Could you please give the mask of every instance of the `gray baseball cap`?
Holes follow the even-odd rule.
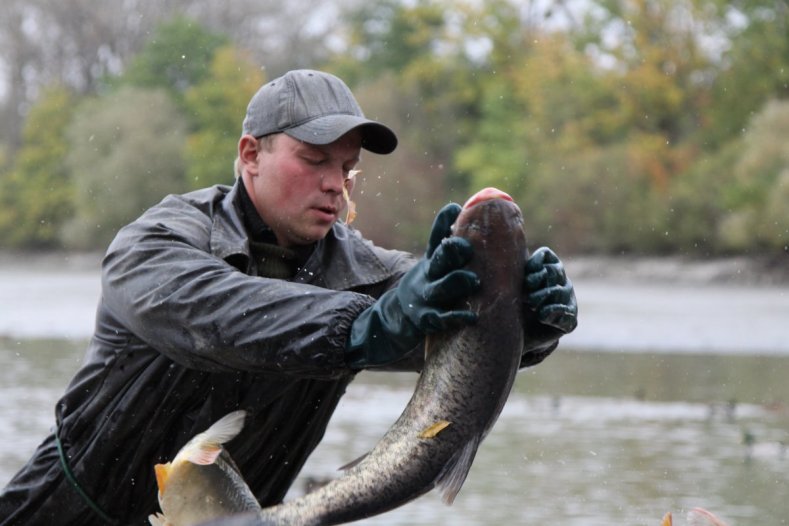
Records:
[[[362,147],[374,153],[383,154],[391,153],[396,148],[398,140],[393,131],[385,125],[366,118],[350,90],[344,82],[336,76],[323,72],[311,70],[293,70],[261,87],[250,101],[242,127],[242,133],[258,137],[274,133],[283,132],[296,139],[311,144],[329,144],[353,129],[359,129],[362,136]]]

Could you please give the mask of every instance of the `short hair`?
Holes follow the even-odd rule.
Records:
[[[273,147],[274,141],[277,135],[280,135],[280,133],[275,133],[255,138],[258,141],[257,146],[258,153],[262,148],[269,152],[272,151]],[[235,179],[239,178],[242,174],[241,167],[240,158],[237,156],[234,161],[233,167]]]

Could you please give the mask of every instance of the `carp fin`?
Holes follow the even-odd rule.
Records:
[[[199,435],[204,442],[215,444],[223,444],[235,438],[240,432],[244,425],[244,421],[246,416],[246,411],[242,410],[237,410],[226,415],[216,422],[205,431]]]
[[[726,526],[726,524],[719,518],[707,510],[702,508],[697,507],[690,510],[687,515],[687,521],[690,526]]]
[[[222,450],[221,445],[211,444],[202,444],[190,450],[185,459],[186,460],[194,464],[201,465],[209,465],[214,463],[219,456]]]
[[[667,512],[662,519],[661,524],[661,526],[671,526],[673,525],[673,521],[671,512]]]
[[[451,458],[444,467],[438,476],[436,482],[442,493],[442,500],[446,505],[451,505],[456,497],[465,481],[474,459],[482,437],[477,436],[472,438],[458,451]]]
[[[155,475],[158,489],[160,494],[164,493],[168,478],[171,465],[169,462],[165,464],[156,464],[154,467]]]
[[[188,461],[194,464],[203,465],[209,465],[214,463],[222,451],[222,445],[236,437],[243,427],[247,411],[239,410],[226,415],[216,422],[205,431],[195,436],[177,455],[173,462],[182,461]]]
[[[162,513],[151,514],[147,517],[151,526],[169,526],[172,524],[167,521],[166,517]]]

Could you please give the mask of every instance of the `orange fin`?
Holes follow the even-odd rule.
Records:
[[[425,439],[430,439],[435,437],[442,431],[452,423],[445,420],[440,420],[429,426],[419,433],[418,437]]]
[[[164,493],[168,478],[171,465],[169,462],[165,464],[156,464],[154,467],[155,473],[158,489],[160,494]]]
[[[661,526],[671,526],[673,525],[673,521],[671,512],[667,512],[662,519],[661,524]]]

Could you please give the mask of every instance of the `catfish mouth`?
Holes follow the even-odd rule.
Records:
[[[482,202],[495,199],[502,199],[507,201],[514,202],[513,198],[505,192],[493,187],[488,187],[479,191],[470,197],[463,206],[463,209],[468,209]]]
[[[462,235],[467,237],[484,238],[484,242],[492,242],[502,236],[507,236],[506,232],[515,229],[523,231],[524,223],[521,210],[510,195],[496,188],[490,187],[481,190],[470,197],[463,206],[462,210],[451,228],[452,235]]]

